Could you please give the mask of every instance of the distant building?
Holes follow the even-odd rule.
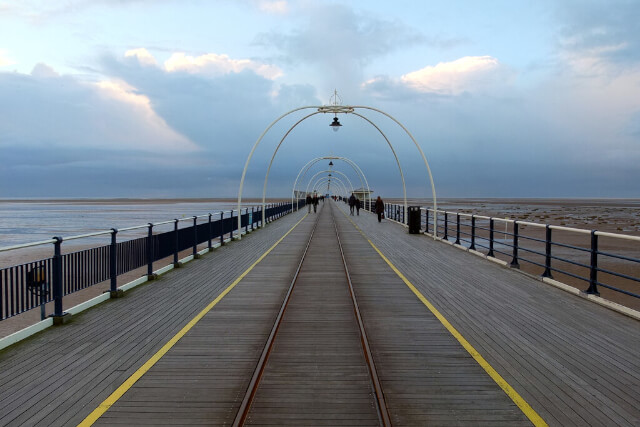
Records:
[[[354,189],[353,193],[355,197],[364,202],[365,200],[369,200],[370,199],[373,192],[366,189],[360,188],[355,190]]]

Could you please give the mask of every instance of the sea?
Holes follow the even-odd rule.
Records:
[[[229,217],[229,210],[237,208],[237,203],[231,201],[205,202],[140,201],[112,202],[73,200],[75,201],[0,201],[0,247],[17,245],[50,239],[55,236],[66,237],[106,230],[113,228],[118,229],[183,218],[211,213],[218,219],[220,211],[225,211],[225,217]],[[94,243],[102,238],[82,239],[82,243]],[[258,206],[254,204],[243,204],[244,207]],[[131,231],[126,237],[135,237]],[[172,224],[164,227],[171,228]]]

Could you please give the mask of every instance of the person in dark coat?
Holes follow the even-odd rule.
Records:
[[[357,198],[356,200],[356,198],[353,193],[352,193],[349,199],[348,198],[348,202],[350,209],[350,215],[353,216],[354,214],[354,210]]]
[[[312,198],[310,194],[307,194],[305,201],[308,208],[308,213],[312,212],[311,211],[312,202]]]
[[[313,202],[314,213],[316,213],[317,208],[319,201],[317,194],[314,194],[312,204]]]
[[[361,205],[361,201],[357,198],[356,197],[355,205],[356,211],[358,216],[359,216],[359,212]]]
[[[377,214],[378,218],[378,222],[381,222],[383,215],[385,206],[380,196],[378,196],[376,201],[375,204],[375,211]]]

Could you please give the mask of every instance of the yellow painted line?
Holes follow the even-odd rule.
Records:
[[[78,425],[83,427],[92,425],[114,404],[154,365],[194,326],[259,263],[307,217],[307,213],[302,218],[237,278],[217,297],[199,313],[146,362],[109,396],[90,414]]]
[[[395,266],[374,244],[360,228],[341,210],[343,214],[369,243],[373,248],[409,288],[443,325],[460,343],[465,349],[501,388],[536,427],[548,427],[547,423],[535,411],[519,394],[480,354],[450,323],[433,305]]]

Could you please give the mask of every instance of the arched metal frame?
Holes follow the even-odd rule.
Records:
[[[299,179],[304,179],[304,177],[308,171],[313,165],[322,160],[339,160],[343,161],[351,166],[359,177],[361,183],[361,187],[364,191],[365,185],[369,194],[369,203],[371,200],[371,193],[370,189],[369,184],[363,172],[357,164],[351,160],[345,157],[335,156],[324,156],[322,157],[317,157],[311,160],[301,168],[297,176],[292,189],[292,208],[294,199],[296,199],[296,209],[298,209],[299,205],[298,201],[295,196],[296,187]],[[365,201],[366,203],[366,196]]]
[[[316,182],[313,187],[316,188],[320,185],[325,183],[331,180],[331,178],[334,178],[335,184],[339,184],[338,188],[340,191],[340,186],[342,187],[342,191],[345,197],[348,195],[348,190],[344,182],[337,178],[333,177],[329,178],[330,177],[320,177]]]
[[[311,177],[307,185],[306,189],[306,193],[308,193],[309,186],[313,180],[315,178],[319,175],[323,173],[329,173],[329,175],[332,173],[337,173],[345,177],[345,178],[353,192],[354,191],[354,187],[351,181],[348,177],[348,176],[341,172],[334,169],[332,170],[327,169],[329,170],[325,170],[318,172]]]
[[[403,171],[398,157],[393,146],[383,131],[369,119],[362,115],[350,110],[349,112],[363,119],[373,126],[383,137],[389,146],[395,158],[401,177],[403,189],[403,196],[405,216],[406,218],[408,205],[407,206],[406,188]],[[295,127],[305,120],[321,112],[319,108],[319,111],[309,114],[299,120],[292,126],[289,129],[282,138],[273,153],[267,171],[263,188],[263,196],[262,200],[263,210],[263,222],[266,214],[264,207],[266,204],[266,192],[268,179],[274,159],[282,144],[287,137]]]
[[[254,144],[246,160],[241,179],[238,194],[238,210],[242,209],[242,193],[247,170],[252,157],[257,147],[268,131],[283,118],[295,112],[307,109],[316,109],[317,111],[298,121],[294,127],[307,118],[319,113],[323,113],[336,114],[341,113],[345,114],[354,113],[355,109],[365,109],[377,112],[384,115],[392,120],[401,127],[414,143],[421,155],[427,169],[429,179],[432,191],[434,215],[434,222],[437,223],[437,204],[435,188],[431,171],[425,155],[421,148],[413,136],[403,124],[389,114],[377,108],[365,106],[353,106],[332,105],[328,106],[307,106],[299,107],[283,114],[273,121],[263,132]],[[238,227],[241,228],[241,219],[239,215],[238,220]],[[266,189],[263,198],[263,209],[265,204]],[[434,240],[437,236],[437,229],[434,233]],[[279,145],[280,145],[286,136],[284,136]],[[272,157],[272,163],[276,153]],[[266,188],[266,178],[265,180],[265,190]],[[264,218],[264,208],[263,210],[263,220]],[[291,131],[292,127],[287,134]]]
[[[312,189],[316,189],[321,182],[327,181],[331,182],[332,178],[333,179],[343,185],[343,187],[348,196],[349,192],[349,189],[343,181],[336,177],[331,177],[325,176],[319,178],[314,182],[312,186],[310,186]]]

